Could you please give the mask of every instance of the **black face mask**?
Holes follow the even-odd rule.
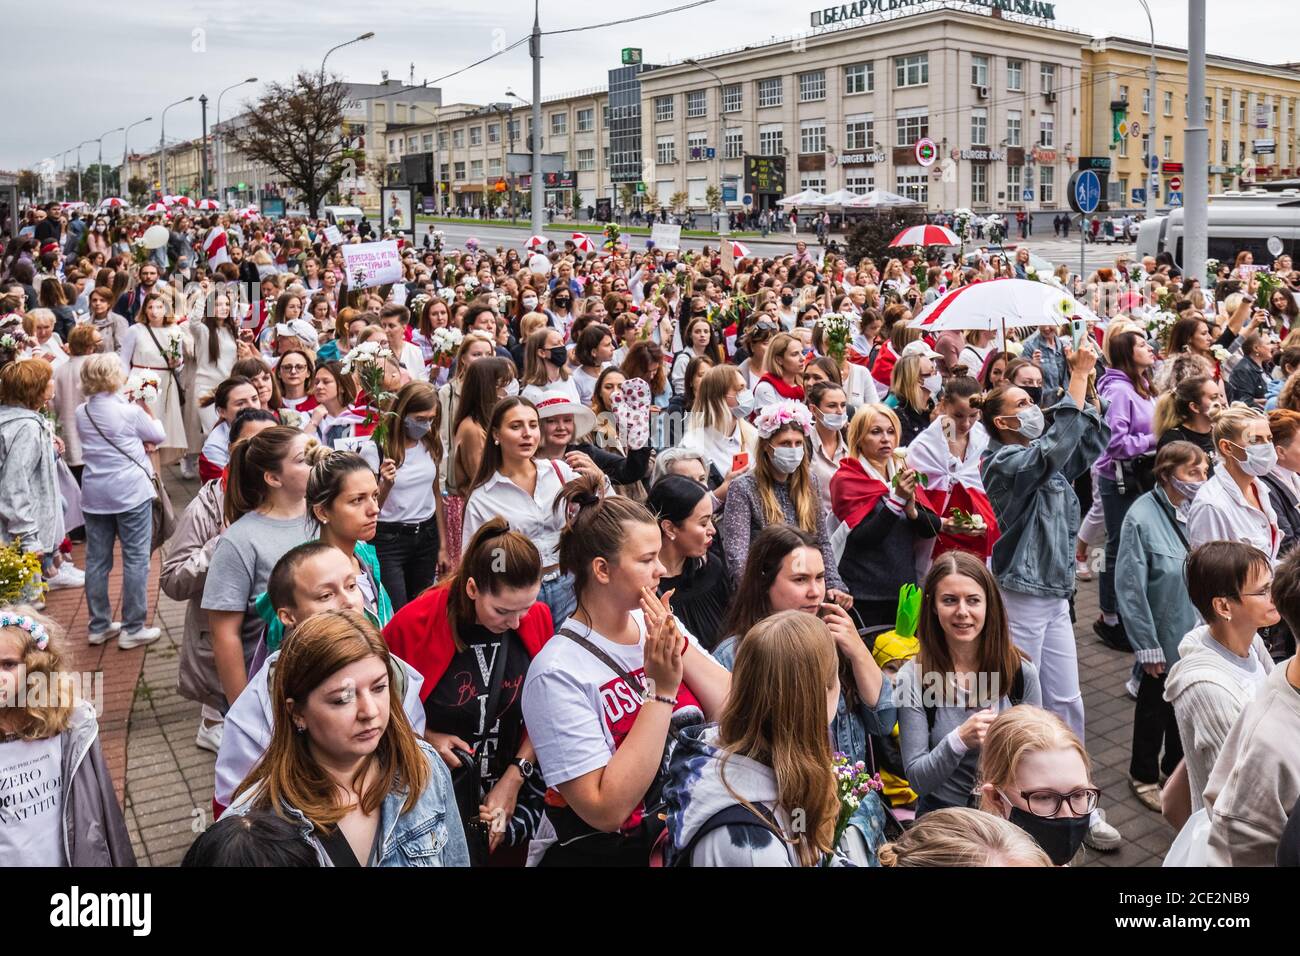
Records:
[[[1047,854],[1055,866],[1063,866],[1070,862],[1083,842],[1088,830],[1089,816],[1051,819],[1040,817],[1016,807],[1012,807],[1009,820],[1029,834]]]
[[[782,304],[786,306],[790,306],[793,302],[793,295],[782,295],[781,300]]]
[[[547,360],[554,365],[562,368],[567,365],[567,351],[564,346],[557,346],[548,350]]]
[[[1041,405],[1043,396],[1043,386],[1021,386],[1021,388],[1031,399],[1035,405]]]
[[[703,308],[693,307],[691,310],[691,316],[703,316],[707,315],[707,309]]]

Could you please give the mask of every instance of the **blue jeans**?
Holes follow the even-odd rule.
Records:
[[[554,627],[558,628],[577,609],[577,602],[572,574],[565,574],[558,578],[542,584],[538,600],[547,605],[551,612]]]
[[[1127,495],[1120,495],[1116,482],[1104,476],[1098,475],[1106,534],[1105,565],[1100,576],[1099,589],[1099,604],[1103,613],[1117,614],[1117,606],[1114,573],[1123,521],[1128,511],[1138,496],[1135,489]]]
[[[131,510],[117,514],[99,514],[85,513],[86,549],[85,592],[90,615],[89,629],[92,633],[106,631],[112,622],[112,607],[109,596],[108,579],[114,563],[113,550],[115,537],[121,544],[123,567],[122,600],[122,624],[125,632],[137,631],[145,626],[148,600],[147,590],[151,553],[152,523],[152,501],[148,500]]]

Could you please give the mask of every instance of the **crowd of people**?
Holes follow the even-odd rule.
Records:
[[[1132,660],[1132,794],[1179,830],[1169,860],[1227,865],[1296,863],[1300,792],[1300,549],[1300,277],[1286,256],[1257,269],[1246,252],[1203,277],[1182,275],[1170,258],[1039,278],[1080,302],[1028,328],[924,331],[913,320],[954,288],[1026,272],[1027,256],[963,261],[920,249],[879,260],[808,251],[632,250],[612,236],[602,250],[403,246],[401,282],[355,288],[323,223],[195,214],[103,214],[73,233],[58,207],[34,209],[0,254],[0,545],[33,573],[0,613],[0,776],[22,767],[52,771],[30,813],[0,818],[0,858],[38,865],[130,865],[134,859],[85,699],[24,696],[33,679],[60,684],[70,642],[140,647],[160,638],[149,619],[151,557],[160,552],[162,591],[187,606],[178,691],[200,709],[194,745],[216,753],[214,823],[190,848],[187,865],[482,866],[816,866],[1057,865],[1124,846],[1091,767],[1074,624],[1080,581],[1097,581],[1099,640]],[[48,589],[85,587],[89,630],[67,636],[42,611]],[[178,514],[166,489],[178,480],[198,489]],[[120,622],[107,582],[121,561]],[[85,540],[85,569],[74,567],[72,540]]]

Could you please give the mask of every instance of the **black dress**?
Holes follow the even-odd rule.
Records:
[[[722,562],[710,551],[703,560],[688,561],[680,575],[661,578],[658,590],[660,595],[673,589],[672,607],[674,614],[706,650],[712,650],[726,635],[721,632],[732,593],[731,581]]]

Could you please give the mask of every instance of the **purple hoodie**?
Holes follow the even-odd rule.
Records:
[[[1116,461],[1136,457],[1154,449],[1157,442],[1153,427],[1155,401],[1140,395],[1127,375],[1118,369],[1110,368],[1101,375],[1097,383],[1098,395],[1109,404],[1105,412],[1105,419],[1111,430],[1111,438],[1106,450],[1096,462],[1098,473],[1114,481],[1117,471]]]

